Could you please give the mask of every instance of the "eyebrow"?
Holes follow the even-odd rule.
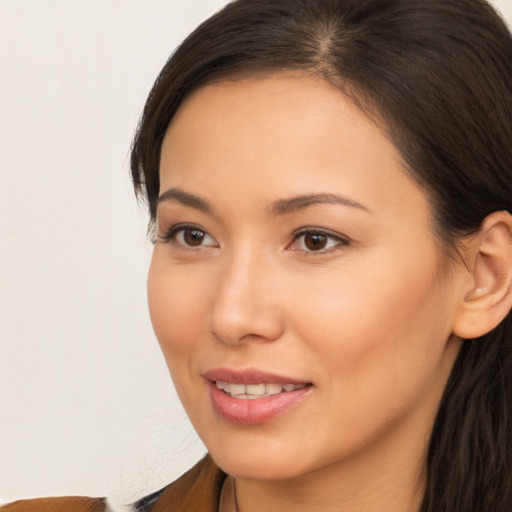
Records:
[[[207,214],[211,214],[213,210],[209,203],[203,199],[195,195],[187,193],[180,189],[176,188],[171,188],[164,192],[159,196],[157,201],[157,205],[169,201],[174,201],[182,204],[186,206],[191,207],[200,211]]]
[[[272,203],[269,210],[271,215],[278,216],[289,214],[304,210],[310,206],[318,204],[337,204],[354,208],[369,212],[369,209],[358,202],[340,195],[327,193],[317,193],[297,196],[287,199],[278,200]],[[200,197],[186,192],[177,188],[171,188],[161,194],[158,198],[157,205],[168,201],[174,201],[195,209],[207,214],[213,214],[214,211],[212,207],[207,201]]]
[[[356,201],[339,195],[327,193],[321,193],[317,194],[311,194],[294,197],[289,199],[279,200],[272,204],[270,210],[273,215],[284,215],[289,214],[306,209],[307,207],[318,204],[337,204],[354,208],[369,212],[369,209]]]

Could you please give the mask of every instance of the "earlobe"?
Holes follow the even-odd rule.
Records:
[[[480,337],[495,328],[506,316],[512,308],[512,217],[507,211],[500,211],[492,214],[485,218],[478,232],[470,241],[467,253],[468,259],[466,263],[469,269],[471,282],[461,298],[461,303],[454,320],[453,332],[461,338],[468,339]]]

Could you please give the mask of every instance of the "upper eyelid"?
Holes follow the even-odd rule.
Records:
[[[336,239],[343,241],[350,241],[349,237],[340,233],[334,232],[328,229],[315,227],[303,227],[296,230],[292,233],[293,238],[295,239],[301,236],[308,234],[321,234],[331,238]]]
[[[336,233],[326,229],[309,227],[311,228],[302,228],[295,231],[293,235],[293,239],[287,247],[287,249],[295,251],[298,250],[303,252],[307,255],[315,255],[320,256],[332,253],[342,248],[346,248],[352,244],[352,240],[348,237],[339,233]],[[336,242],[334,246],[320,249],[319,250],[295,249],[292,246],[298,242],[303,237],[309,234],[320,234],[330,240]]]
[[[175,224],[172,224],[168,229],[164,230],[165,234],[164,236],[172,232],[175,233],[179,232],[180,230],[191,229],[196,229],[205,233],[205,234],[209,234],[209,232],[198,224],[190,223],[179,223]]]
[[[202,232],[206,235],[210,237],[214,240],[216,239],[205,229],[200,226],[195,224],[185,223],[181,223],[172,225],[161,235],[158,231],[155,239],[160,239],[166,242],[171,240],[181,231],[188,229],[195,229]]]

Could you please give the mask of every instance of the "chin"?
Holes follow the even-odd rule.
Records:
[[[279,458],[266,455],[260,451],[259,455],[249,456],[239,454],[231,456],[228,454],[213,455],[214,460],[223,471],[237,479],[249,480],[268,481],[286,480],[295,478],[305,473],[291,462],[281,461]]]
[[[314,469],[314,463],[310,465],[308,461],[309,457],[305,454],[301,443],[296,440],[286,443],[282,443],[276,439],[263,440],[260,436],[256,436],[243,442],[230,442],[226,439],[211,444],[207,439],[206,444],[210,453],[217,464],[224,472],[238,479],[257,480],[282,480],[293,479]]]

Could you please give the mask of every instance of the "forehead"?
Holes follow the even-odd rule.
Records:
[[[361,197],[370,202],[401,203],[405,196],[413,195],[424,200],[424,194],[405,172],[401,155],[382,130],[339,90],[320,77],[302,75],[273,75],[216,83],[197,89],[181,106],[169,127],[162,147],[161,162],[161,192],[171,187],[190,187],[208,194],[214,191],[217,197],[227,191],[252,197],[268,195],[285,196],[315,192],[330,192]]]

